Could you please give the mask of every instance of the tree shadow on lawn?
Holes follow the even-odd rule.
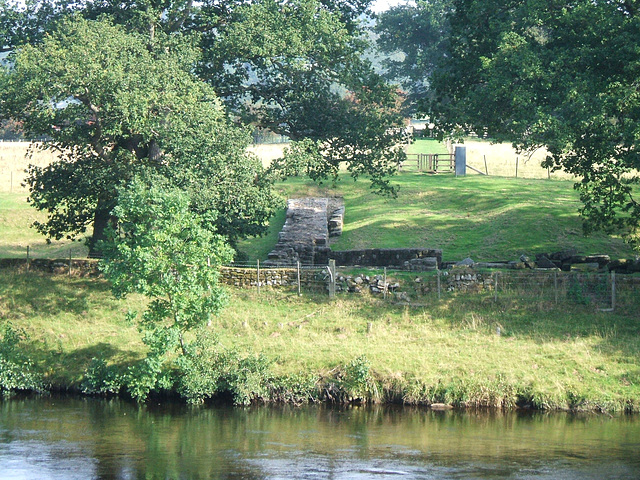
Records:
[[[98,279],[68,277],[61,281],[51,274],[36,272],[5,272],[0,273],[2,281],[0,288],[0,307],[3,303],[7,305],[13,316],[40,314],[53,316],[62,313],[71,313],[77,315],[86,314],[92,306],[92,297],[99,296],[103,300],[110,297],[110,290],[108,282]]]
[[[97,358],[101,359],[108,363],[116,364],[119,370],[123,370],[141,358],[140,352],[118,348],[111,344],[104,342],[100,342],[86,347],[64,352],[54,348],[47,348],[42,343],[36,344],[32,342],[29,348],[30,357],[34,362],[38,370],[46,374],[47,380],[53,384],[66,387],[70,381],[72,386],[78,387],[83,378],[84,374],[92,359]]]

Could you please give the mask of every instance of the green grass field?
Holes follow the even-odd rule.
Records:
[[[602,234],[584,237],[578,211],[580,203],[571,181],[477,176],[459,177],[421,173],[403,173],[392,179],[399,188],[398,198],[384,197],[371,193],[365,180],[354,182],[349,176],[341,175],[336,186],[320,187],[302,179],[291,179],[277,186],[284,197],[315,195],[344,196],[346,208],[343,235],[332,243],[333,250],[343,250],[367,248],[398,248],[413,247],[442,248],[444,260],[460,260],[468,256],[477,261],[512,260],[523,254],[531,255],[574,248],[583,254],[607,253],[614,258],[633,257],[634,253],[621,239]],[[268,237],[243,242],[240,246],[249,261],[262,260],[273,247],[285,218],[283,211],[273,221]]]
[[[338,368],[365,354],[378,385],[401,396],[403,401],[413,403],[428,402],[436,391],[452,402],[499,406],[504,399],[525,396],[534,400],[536,407],[619,410],[640,410],[640,330],[634,312],[598,313],[584,306],[552,308],[542,303],[495,302],[485,296],[467,296],[434,303],[429,307],[396,306],[377,297],[344,295],[331,302],[326,296],[298,295],[293,292],[264,289],[260,292],[230,288],[231,303],[211,324],[223,345],[235,348],[243,355],[264,354],[275,375],[311,374],[327,378]],[[104,281],[0,270],[0,319],[28,331],[27,352],[55,387],[78,386],[85,369],[93,357],[99,356],[114,364],[125,366],[143,355],[144,349],[135,326],[124,319],[127,309],[142,309],[144,302],[137,296],[115,301]],[[496,326],[501,326],[501,335],[496,334]]]

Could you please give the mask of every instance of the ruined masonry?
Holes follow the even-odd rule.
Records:
[[[277,266],[282,265],[292,265],[299,261],[301,264],[310,265],[326,264],[331,250],[329,246],[329,237],[341,235],[342,230],[344,211],[344,203],[342,198],[329,198],[307,197],[309,198],[288,199],[286,220],[275,247],[269,254],[265,265]]]

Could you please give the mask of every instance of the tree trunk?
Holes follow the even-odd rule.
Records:
[[[114,224],[114,219],[110,213],[112,208],[111,202],[106,201],[102,199],[99,199],[94,216],[93,229],[93,234],[88,243],[89,245],[89,257],[95,258],[99,258],[102,256],[102,252],[99,247],[100,247],[99,242],[106,240],[106,227]]]

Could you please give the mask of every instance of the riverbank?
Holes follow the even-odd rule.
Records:
[[[230,289],[231,302],[219,317],[212,319],[209,332],[214,334],[212,358],[227,361],[226,386],[250,401],[362,401],[451,406],[590,410],[613,412],[640,412],[640,327],[636,307],[614,312],[598,312],[586,305],[556,307],[546,302],[495,301],[491,295],[466,295],[463,299],[435,301],[430,306],[412,307],[389,303],[372,296],[340,296],[332,302],[325,295],[298,297],[295,292],[264,289],[259,294],[254,290]],[[27,333],[18,346],[48,389],[98,391],[87,387],[87,368],[94,377],[94,385],[105,385],[103,375],[124,372],[146,354],[135,325],[125,319],[127,310],[142,310],[143,299],[133,296],[124,301],[114,300],[104,280],[0,270],[0,322]],[[113,392],[124,393],[124,386],[113,384]],[[104,358],[103,370],[92,358]],[[251,373],[240,379],[239,371]],[[218,392],[225,394],[222,383]]]

